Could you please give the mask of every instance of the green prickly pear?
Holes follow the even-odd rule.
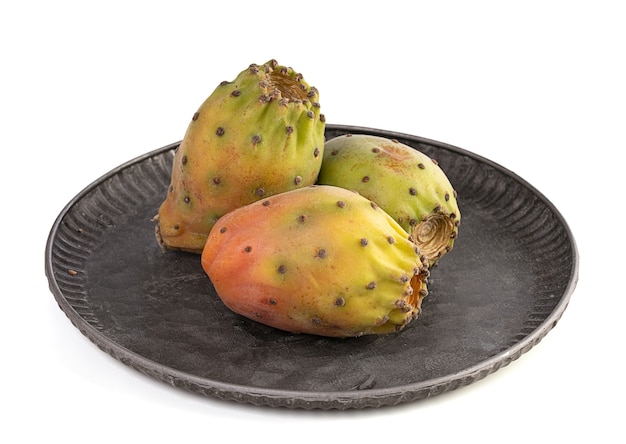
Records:
[[[314,185],[276,195],[237,209],[220,218],[209,236],[201,258],[202,266],[224,304],[234,312],[264,324],[290,332],[335,337],[351,337],[400,331],[419,314],[422,299],[426,296],[428,271],[426,261],[400,225],[376,204],[354,192],[339,187]]]
[[[301,74],[272,60],[262,65],[253,64],[230,82],[222,82],[204,102],[193,116],[183,139],[174,156],[169,189],[156,217],[156,236],[163,249],[176,249],[198,253],[202,251],[208,234],[217,220],[231,210],[274,194],[310,185],[316,180],[322,162],[325,124],[325,117],[320,113],[319,94],[316,88],[310,87]]]
[[[461,217],[457,201],[457,195],[445,173],[435,161],[421,152],[398,141],[378,136],[362,134],[347,134],[326,141],[323,162],[317,183],[337,186],[353,190],[377,203],[407,231],[422,253],[429,260],[429,267],[434,266],[442,256],[451,250],[457,237]]]

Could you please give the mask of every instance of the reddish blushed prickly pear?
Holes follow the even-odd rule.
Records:
[[[163,249],[178,249],[197,253],[201,252],[209,232],[218,219],[231,210],[274,194],[313,184],[317,178],[323,155],[325,120],[320,111],[318,91],[306,83],[302,76],[289,67],[279,65],[274,59],[262,65],[254,64],[239,74],[234,81],[221,83],[195,113],[174,158],[169,189],[156,218],[156,236]]]
[[[400,331],[419,314],[422,299],[427,295],[427,264],[402,227],[376,204],[354,192],[334,186],[311,186],[273,196],[235,210],[220,218],[209,236],[201,258],[202,267],[211,280],[217,293],[227,307],[235,312],[261,323],[291,332],[336,337],[351,337]]]
[[[451,250],[456,239],[461,218],[456,193],[444,172],[435,161],[423,153],[396,140],[370,135],[348,134],[331,139],[326,142],[323,162],[317,183],[337,186],[353,190],[377,203],[407,231],[422,253],[428,260],[431,267],[445,254]]]

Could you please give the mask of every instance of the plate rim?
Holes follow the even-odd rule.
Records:
[[[457,373],[387,388],[341,391],[309,391],[266,388],[225,382],[202,377],[170,367],[143,356],[113,341],[84,319],[67,300],[55,277],[53,266],[52,251],[56,234],[64,218],[76,204],[98,186],[125,169],[176,148],[180,141],[169,144],[143,154],[127,161],[112,169],[87,185],[66,204],[56,218],[49,232],[45,248],[45,272],[50,290],[60,308],[79,331],[103,351],[119,361],[147,375],[176,387],[207,396],[236,401],[248,404],[310,409],[341,409],[386,406],[415,401],[457,389],[481,379],[516,360],[540,342],[558,323],[569,303],[578,281],[579,269],[579,251],[571,228],[559,210],[544,194],[520,176],[496,162],[454,145],[410,134],[361,126],[333,124],[326,124],[326,130],[357,134],[373,134],[388,138],[405,139],[447,150],[490,166],[514,180],[534,194],[551,211],[566,235],[571,249],[572,266],[567,285],[555,307],[538,326],[524,337],[500,352]]]

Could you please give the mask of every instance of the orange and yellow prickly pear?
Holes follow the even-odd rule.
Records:
[[[402,227],[376,204],[354,192],[334,186],[312,186],[276,195],[237,209],[220,218],[211,232],[201,257],[202,266],[224,304],[234,312],[264,324],[290,332],[335,337],[350,337],[398,332],[418,316],[422,300],[427,294],[428,271],[426,261]]]
[[[457,195],[444,171],[434,160],[423,153],[396,140],[365,134],[348,134],[328,140],[325,145],[324,157],[318,181],[319,184],[332,185],[354,190],[378,204],[406,230],[428,260],[431,268],[452,248],[457,238],[461,216],[457,201]]]
[[[322,161],[324,140],[325,118],[320,112],[319,94],[316,88],[310,87],[301,74],[288,67],[279,65],[274,59],[262,65],[254,64],[239,74],[233,81],[221,83],[194,114],[173,161],[170,186],[156,217],[156,236],[163,249],[175,249],[200,253],[213,226],[218,219],[231,210],[278,193],[311,185],[316,181]]]

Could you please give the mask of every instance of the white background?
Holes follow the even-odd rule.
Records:
[[[231,442],[334,442],[340,437],[355,442],[501,442],[568,442],[574,438],[599,442],[624,442],[623,318],[625,314],[623,256],[625,125],[626,121],[625,14],[619,1],[564,1],[314,2],[292,1],[236,2],[24,1],[0,5],[0,130],[2,149],[2,246],[1,371],[3,412],[0,439],[4,442],[169,442],[212,442],[219,438]],[[311,412],[255,407],[191,395],[138,373],[100,351],[73,327],[54,300],[44,274],[44,250],[49,230],[66,203],[92,181],[132,158],[181,139],[192,113],[221,80],[230,80],[251,63],[262,63],[272,58],[295,68],[320,90],[322,108],[328,123],[364,126],[414,134],[452,144],[494,160],[527,180],[555,204],[572,228],[580,252],[580,280],[560,323],[536,347],[509,366],[468,387],[421,402],[376,410]]]

